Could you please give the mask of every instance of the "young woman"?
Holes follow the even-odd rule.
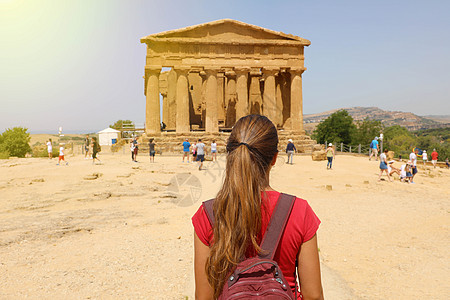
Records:
[[[213,299],[219,296],[230,273],[243,258],[256,256],[260,248],[260,243],[280,194],[271,188],[269,181],[270,171],[276,161],[278,153],[278,138],[276,128],[267,117],[256,115],[250,115],[240,119],[234,126],[227,144],[226,174],[223,185],[217,195],[213,207],[216,225],[212,228],[205,211],[202,205],[192,219],[195,231],[194,240],[195,255],[194,259],[196,299]],[[303,299],[323,299],[316,232],[320,221],[305,200],[296,197],[294,205],[274,258],[293,292],[296,286],[296,263],[298,260],[298,275]]]
[[[380,167],[380,172],[378,180],[379,182],[381,179],[381,175],[382,177],[383,172],[385,172],[390,182],[392,182],[388,169],[387,158],[388,149],[385,149],[383,153],[381,154],[380,155],[380,164],[379,169]]]
[[[335,154],[332,143],[329,143],[328,148],[326,150],[326,154],[328,162],[327,163],[327,169],[332,169],[332,163],[333,159],[335,156]]]
[[[50,138],[47,143],[48,156],[50,160],[51,158],[52,160],[52,141]]]
[[[212,161],[217,161],[217,145],[215,140],[213,140],[211,144],[211,151]]]

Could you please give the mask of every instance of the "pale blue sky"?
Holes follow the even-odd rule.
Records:
[[[356,106],[376,106],[388,110],[410,111],[419,115],[436,114],[450,114],[450,1],[413,1],[316,0],[304,1],[140,1],[86,0],[72,1],[16,0],[0,0],[0,132],[9,127],[24,126],[33,132],[56,132],[59,125],[67,132],[89,132],[103,129],[118,119],[129,119],[143,123],[145,119],[145,98],[143,94],[143,78],[146,46],[140,43],[139,38],[150,34],[225,18],[230,18],[271,29],[300,36],[310,40],[312,44],[305,50],[305,64],[308,69],[303,76],[304,114],[315,113],[336,108]]]

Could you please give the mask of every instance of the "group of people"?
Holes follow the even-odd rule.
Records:
[[[68,165],[68,163],[69,162],[65,161],[65,155],[64,157],[65,152],[64,143],[59,143],[59,153],[57,166],[58,165],[62,164],[61,161],[66,165]],[[47,142],[46,144],[47,146],[47,150],[49,159],[52,159],[53,157],[53,145],[51,137]]]
[[[86,135],[86,137],[84,141],[85,159],[93,159],[92,163],[94,164],[96,159],[99,163],[100,161],[97,156],[98,152],[100,152],[101,148],[98,142],[96,137],[89,138],[89,135]],[[60,142],[59,145],[59,152],[58,161],[57,165],[63,164],[68,165],[68,163],[65,159],[65,149],[64,145],[66,144]],[[47,150],[49,159],[53,159],[53,143],[51,138],[47,141],[46,146],[47,144]],[[92,158],[91,156],[90,157],[91,148],[92,146]]]
[[[383,173],[385,172],[390,182],[393,174],[397,174],[402,182],[406,182],[414,184],[414,178],[418,171],[417,167],[418,155],[419,151],[416,147],[409,155],[409,160],[405,163],[401,165],[400,169],[393,166],[394,160],[387,161],[388,148],[383,151],[385,152],[380,155],[380,173],[378,178],[379,182]],[[434,149],[431,155],[434,168],[436,167],[438,156],[436,149]],[[422,155],[424,166],[428,160],[426,151],[424,151]],[[448,167],[448,158],[446,161]]]
[[[202,141],[202,139],[198,139],[198,140],[195,144],[195,141],[191,146],[191,144],[187,138],[186,138],[182,145],[183,147],[183,157],[182,162],[184,163],[186,157],[189,164],[189,160],[192,150],[192,161],[196,161],[199,162],[199,170],[202,170],[204,159],[205,161],[206,148],[205,150],[206,146]],[[217,145],[216,140],[212,140],[212,142],[210,146],[211,151],[212,161],[217,161]]]
[[[94,137],[90,138],[89,135],[86,135],[84,143],[85,157],[85,159],[92,159],[92,164],[95,164],[96,159],[100,164],[101,162],[97,156],[100,151],[101,151],[101,147],[98,142],[97,137]],[[91,157],[90,153],[92,148],[92,155]]]

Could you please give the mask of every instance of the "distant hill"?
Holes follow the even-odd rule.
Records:
[[[376,107],[352,107],[350,108],[343,108],[352,116],[355,121],[360,121],[366,118],[381,121],[383,125],[387,126],[399,125],[404,127],[411,131],[425,129],[446,127],[450,127],[450,116],[432,116],[433,119],[416,115],[410,112],[392,111],[386,111]],[[333,113],[342,109],[337,109],[315,114],[304,115],[305,130],[312,131],[316,125],[325,119]]]
[[[433,120],[440,123],[450,123],[450,115],[424,115],[426,116],[422,116],[422,117]]]

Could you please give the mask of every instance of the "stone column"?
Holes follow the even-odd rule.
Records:
[[[300,134],[304,134],[303,125],[303,114],[302,91],[302,74],[305,69],[299,68],[293,68],[290,70],[291,80],[291,129],[296,132],[299,132]]]
[[[236,73],[233,71],[227,71],[225,74],[227,79],[226,90],[225,105],[226,113],[225,117],[226,119],[225,126],[229,128],[230,128],[235,125],[236,119]]]
[[[250,68],[235,68],[236,76],[237,77],[236,84],[236,92],[237,96],[236,109],[236,121],[242,117],[248,115],[249,111],[248,98],[248,73],[250,70]]]
[[[167,84],[167,94],[168,114],[167,118],[168,117],[166,125],[167,125],[167,129],[175,130],[176,128],[176,122],[177,108],[176,110],[177,105],[176,100],[177,78],[177,74],[173,69],[168,73]]]
[[[148,76],[147,86],[146,103],[146,123],[145,130],[147,135],[151,134],[160,133],[160,105],[159,82],[159,77],[161,68],[146,69]]]
[[[278,70],[273,68],[264,68],[263,73],[264,82],[263,103],[263,114],[266,116],[276,125],[278,120],[278,114],[282,112],[277,112],[276,92],[275,75]]]
[[[206,72],[204,71],[202,71],[199,73],[202,79],[201,94],[201,116],[202,126],[200,127],[205,128],[206,126],[206,85],[207,79]]]
[[[224,105],[225,107],[225,100],[224,89],[225,83],[224,81],[225,77],[223,73],[217,73],[217,106],[218,112],[217,110],[218,117],[218,121],[222,122],[224,125],[226,119]]]
[[[190,119],[189,100],[188,81],[187,76],[189,69],[185,68],[178,68],[174,67],[177,74],[176,102],[176,133],[185,133],[190,132]]]
[[[278,75],[276,78],[276,105],[277,113],[276,126],[281,127],[283,124],[283,103],[282,88],[280,80],[281,77],[279,72]]]
[[[249,110],[250,114],[262,114],[262,101],[260,85],[260,81],[261,73],[259,69],[253,69],[250,73],[250,83],[249,102],[250,106]]]
[[[205,132],[218,132],[218,112],[217,103],[218,105],[217,96],[217,75],[218,69],[214,68],[205,68],[206,76],[206,89],[205,93],[206,103],[206,121]]]
[[[163,97],[163,121],[166,126],[167,126],[169,118],[168,113],[169,110],[167,98],[167,92],[161,92],[161,94]]]

